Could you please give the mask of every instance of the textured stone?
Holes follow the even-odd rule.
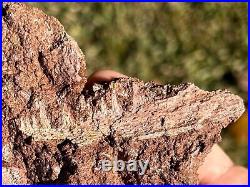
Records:
[[[152,82],[146,83],[134,78],[119,78],[108,83],[96,84],[87,90],[83,89],[86,82],[86,68],[84,56],[73,39],[67,35],[62,26],[55,18],[46,15],[38,9],[19,3],[5,3],[2,16],[3,38],[2,92],[3,96],[2,102],[3,154],[3,176],[9,179],[4,183],[23,184],[56,184],[60,183],[81,184],[97,184],[101,183],[122,184],[144,184],[148,183],[169,184],[198,184],[197,170],[214,143],[219,142],[221,129],[239,118],[244,111],[244,105],[242,99],[225,90],[221,90],[210,92],[204,91],[189,83],[176,86],[170,85],[158,85]],[[99,171],[95,169],[99,160],[106,159],[112,160],[116,157],[121,160],[127,161],[131,159],[140,160],[149,160],[149,167],[146,171],[145,175],[141,176],[136,172],[109,172]]]

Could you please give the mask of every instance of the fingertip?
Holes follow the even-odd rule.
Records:
[[[103,82],[109,82],[115,79],[116,78],[118,78],[127,77],[127,76],[115,71],[109,70],[101,70],[97,71],[90,75],[85,86],[86,89],[93,85],[94,83]]]
[[[115,78],[126,77],[126,76],[118,72],[110,70],[101,70],[94,72],[88,79],[88,81],[90,81],[94,79],[95,80],[106,81],[110,81],[114,79]]]
[[[202,166],[200,167],[198,171],[200,184],[209,184],[224,173],[231,167],[234,165],[234,164],[227,154],[216,144],[212,147],[211,151],[206,157],[204,161]]]
[[[213,182],[213,184],[224,184],[243,185],[247,185],[248,183],[248,170],[245,168],[241,166],[232,166],[229,170],[222,175]]]

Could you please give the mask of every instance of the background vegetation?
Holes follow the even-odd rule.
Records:
[[[243,97],[247,106],[248,76],[248,50],[248,34],[247,3],[134,3],[112,3],[108,4],[100,3],[33,3],[33,5],[43,9],[47,14],[57,17],[65,27],[67,32],[76,40],[86,56],[89,74],[96,70],[103,69],[112,69],[131,76],[134,76],[146,81],[153,80],[162,83],[169,83],[192,82],[204,89],[209,90],[226,88]],[[230,154],[234,161],[240,164],[247,165],[247,113],[245,113],[235,126],[230,127],[223,132],[223,140],[222,145],[226,151]]]

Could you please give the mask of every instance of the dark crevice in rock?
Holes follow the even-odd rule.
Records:
[[[180,167],[180,162],[182,162],[178,160],[177,161],[175,157],[171,157],[170,164],[170,169],[174,171],[179,171]]]
[[[35,150],[35,155],[36,159],[34,159],[34,163],[36,175],[38,179],[39,183],[49,183],[51,180],[52,174],[53,168],[52,170],[52,165],[50,157],[51,157],[51,153],[49,149],[46,145],[42,145],[44,146],[40,149],[37,148],[36,152]]]
[[[70,176],[75,174],[77,171],[77,163],[76,163],[72,160],[67,161],[69,162],[64,162],[64,163],[59,174],[58,179],[54,181],[54,183],[59,184],[67,184]]]
[[[64,99],[70,92],[71,91],[70,86],[69,84],[62,84],[64,85],[60,88],[62,89],[59,89],[56,93],[56,94],[60,99]]]
[[[4,16],[4,17],[8,15],[7,10],[8,12],[9,6],[10,5],[3,5],[2,10],[2,16]]]
[[[61,159],[62,163],[63,163],[57,180],[55,180],[55,183],[64,184],[68,183],[68,180],[70,176],[75,174],[77,171],[78,166],[77,165],[76,161],[74,159],[74,155],[78,147],[77,144],[72,143],[69,139],[65,139],[62,143],[58,144],[58,146],[57,147],[61,154]]]
[[[104,139],[109,145],[110,146],[113,148],[117,145],[117,143],[115,139],[115,132],[112,128],[112,124],[109,129],[109,135],[104,138]]]
[[[38,62],[39,62],[41,69],[42,67],[43,72],[48,79],[51,84],[54,85],[55,83],[54,79],[51,73],[50,72],[49,68],[47,66],[45,61],[45,57],[42,52],[39,52],[38,55]]]
[[[7,4],[3,4],[2,11],[3,20],[7,23],[7,27],[8,27],[12,25],[11,18],[10,6]]]
[[[24,143],[28,145],[31,145],[32,141],[32,136],[28,136],[28,137],[24,139]]]
[[[35,99],[35,93],[33,88],[31,88],[31,92],[30,97],[27,103],[27,109],[31,109],[32,106]]]

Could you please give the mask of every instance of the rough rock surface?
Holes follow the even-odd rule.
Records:
[[[137,184],[154,183],[163,184],[198,184],[197,170],[213,144],[219,141],[221,129],[239,118],[244,110],[243,100],[227,91],[206,92],[191,84],[182,84],[178,86],[167,85],[163,86],[151,82],[145,83],[133,78],[121,78],[108,83],[96,84],[88,90],[83,90],[86,81],[84,56],[74,41],[67,35],[62,26],[55,18],[47,16],[39,10],[23,4],[15,3],[4,3],[2,21],[3,49],[2,82],[3,88],[2,109],[3,177],[5,183],[18,184],[40,184],[44,183],[53,184],[63,183],[78,184],[94,183]],[[149,165],[145,174],[141,176],[136,172],[107,172],[95,170],[100,159],[114,159],[115,157],[126,161],[130,159],[141,160],[149,160]]]

